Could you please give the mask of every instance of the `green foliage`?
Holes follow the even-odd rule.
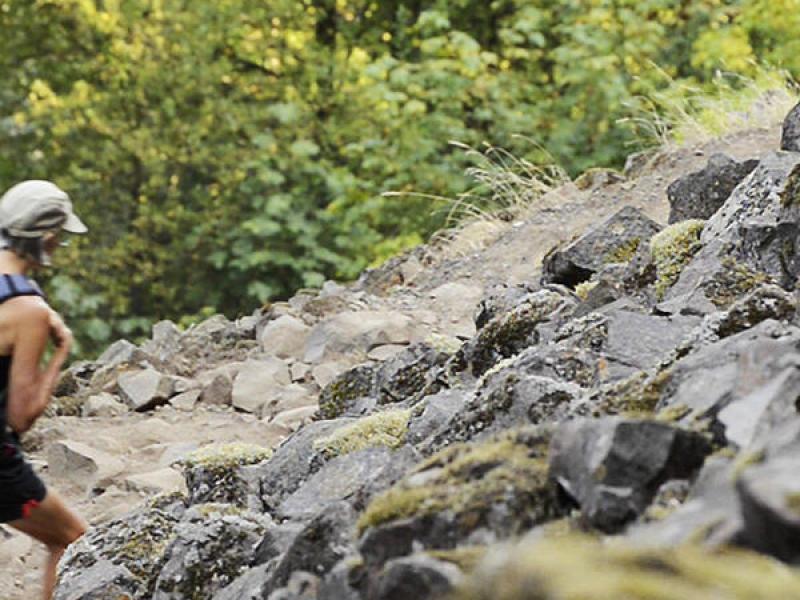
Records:
[[[665,0],[497,0],[375,1],[367,0],[198,0],[192,3],[173,0],[6,0],[0,8],[0,74],[0,140],[8,150],[0,158],[0,188],[25,178],[50,178],[69,191],[92,231],[61,256],[59,273],[45,282],[88,353],[114,337],[144,335],[155,320],[220,311],[234,317],[267,300],[288,297],[296,288],[319,286],[326,278],[353,279],[362,269],[427,238],[444,224],[452,199],[469,190],[471,156],[448,143],[453,139],[474,148],[487,141],[532,164],[556,161],[574,175],[592,165],[620,166],[637,134],[620,122],[633,98],[657,92],[674,80],[703,88],[719,67],[750,76],[758,58],[796,74],[800,69],[797,47],[798,0],[694,0],[677,5]],[[532,136],[536,145],[514,134]]]

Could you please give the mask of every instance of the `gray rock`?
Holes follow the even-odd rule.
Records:
[[[480,382],[475,394],[466,401],[463,406],[449,421],[445,426],[440,428],[424,448],[426,453],[453,443],[481,439],[490,434],[501,432],[514,427],[548,422],[566,414],[568,406],[580,395],[581,388],[573,383],[561,382],[545,377],[524,374],[508,369],[491,374]]]
[[[296,409],[313,406],[318,407],[316,395],[308,387],[298,384],[291,383],[281,388],[276,396],[265,404],[262,409],[262,418],[272,418],[279,414]]]
[[[205,384],[198,398],[199,402],[205,405],[224,406],[228,406],[232,404],[233,398],[233,380],[229,374],[220,372],[211,378],[209,382]]]
[[[105,486],[109,480],[123,471],[124,465],[122,461],[116,457],[79,442],[68,440],[62,440],[49,445],[47,451],[48,472],[52,476],[65,479],[86,490],[90,490],[94,485]]]
[[[376,369],[374,386],[379,404],[395,403],[413,399],[432,384],[440,367],[444,365],[450,355],[424,343],[420,343],[411,346],[384,362]]]
[[[367,397],[372,397],[377,394],[376,385],[379,366],[372,364],[362,364],[348,370],[337,377],[327,385],[323,389],[319,396],[319,412],[321,417],[325,419],[333,419],[349,413],[357,404],[360,399]]]
[[[743,530],[741,538],[742,542],[755,549],[791,563],[798,563],[800,558],[800,480],[797,476],[800,459],[800,450],[797,446],[792,451],[778,457],[770,458],[762,464],[753,466],[744,471],[738,481],[736,487],[742,508]]]
[[[711,448],[709,442],[699,434],[654,421],[635,421],[616,418],[606,418],[595,420],[578,420],[565,423],[558,427],[551,442],[550,459],[550,473],[580,506],[584,516],[592,526],[607,532],[617,531],[644,510],[662,483],[670,479],[682,479],[690,476],[699,469]]]
[[[166,511],[155,508],[148,508],[92,528],[76,542],[70,545],[60,563],[60,575],[55,597],[59,600],[76,600],[87,598],[102,600],[109,598],[124,597],[136,600],[150,600],[152,595],[160,567],[165,557],[165,550],[174,538],[178,518]],[[101,595],[108,592],[112,595]]]
[[[58,586],[53,596],[54,600],[106,600],[110,598],[125,598],[133,600],[143,600],[148,597],[145,589],[136,581],[136,577],[126,568],[107,559],[103,559],[96,562],[87,568],[71,571],[63,570],[59,579]]]
[[[471,371],[473,375],[480,376],[501,360],[516,355],[526,348],[533,346],[540,341],[540,335],[537,329],[541,324],[554,320],[567,313],[575,306],[575,301],[562,294],[549,290],[542,290],[529,295],[510,312],[497,316],[484,326],[472,340],[465,344],[459,352],[459,358]]]
[[[707,314],[729,306],[739,298],[764,282],[773,281],[789,290],[797,281],[800,268],[796,251],[800,205],[798,195],[800,172],[800,153],[778,152],[764,158],[745,181],[736,188],[724,204],[707,223],[700,238],[702,247],[682,271],[677,281],[667,292],[658,309],[667,312],[692,312],[696,314]]]
[[[682,423],[690,424],[699,419],[714,419],[721,409],[745,397],[772,381],[780,373],[795,363],[800,346],[800,329],[768,319],[752,328],[701,347],[674,363],[666,375],[657,409],[682,409],[686,415],[681,418]]]
[[[202,394],[203,390],[195,389],[185,392],[184,392],[172,397],[169,402],[172,406],[181,411],[190,412],[194,410]]]
[[[388,487],[401,477],[415,463],[416,455],[408,448],[396,451],[381,447],[367,449],[334,458],[328,462],[282,503],[277,511],[280,519],[304,520],[309,519],[329,505],[345,499],[357,508],[363,508],[371,496]]]
[[[592,274],[600,270],[605,264],[615,262],[624,262],[624,258],[635,251],[639,245],[647,243],[661,228],[658,224],[647,217],[638,209],[631,207],[625,207],[601,224],[564,246],[555,248],[544,258],[542,281],[549,283],[559,283],[572,287],[590,278]]]
[[[152,600],[183,600],[187,598],[207,600],[246,571],[251,566],[252,550],[260,538],[268,523],[260,516],[250,513],[237,512],[224,505],[207,505],[193,506],[175,528],[175,536],[165,552],[165,560],[158,576]]]
[[[418,554],[407,557],[399,558],[387,562],[374,584],[369,594],[369,598],[376,600],[435,600],[450,592],[464,578],[461,570],[453,564],[439,560],[423,554]]]
[[[269,596],[267,600],[317,600],[317,592],[319,585],[319,578],[312,574],[304,571],[296,571],[292,573],[286,586],[278,590],[273,591]]]
[[[413,324],[410,318],[399,313],[383,311],[349,311],[338,314],[323,321],[312,329],[308,338],[303,361],[307,363],[316,364],[343,355],[365,356],[372,349],[378,346],[388,344],[407,344],[411,342]]]
[[[783,123],[782,129],[781,150],[796,152],[800,152],[800,103],[789,112]]]
[[[510,312],[519,304],[521,300],[536,290],[535,286],[531,284],[525,283],[514,286],[510,286],[503,284],[498,285],[493,288],[487,296],[482,299],[478,305],[474,319],[476,327],[479,330],[490,321],[499,315]]]
[[[346,558],[339,562],[327,575],[320,584],[317,600],[362,600],[362,596],[356,586],[362,560],[357,556]]]
[[[298,319],[288,315],[283,315],[267,324],[260,333],[258,339],[261,350],[282,359],[290,358],[301,359],[304,355],[306,340],[311,329]]]
[[[113,417],[122,415],[130,411],[129,407],[119,401],[117,397],[111,394],[106,393],[102,393],[88,397],[82,407],[82,416],[87,417]]]
[[[125,373],[120,376],[117,383],[121,399],[133,410],[142,412],[166,403],[174,393],[174,379],[150,368],[141,371]]]
[[[289,548],[296,538],[304,528],[304,524],[296,522],[286,522],[269,527],[256,547],[254,553],[254,564],[263,564],[268,563],[282,556]]]
[[[688,219],[709,219],[724,203],[734,189],[758,164],[757,160],[744,161],[740,163],[723,154],[714,154],[709,159],[706,167],[699,171],[683,176],[668,186],[667,194],[671,206],[669,224]]]
[[[352,422],[352,419],[338,419],[334,421],[318,421],[300,429],[281,444],[269,461],[252,469],[252,475],[257,478],[261,492],[261,500],[265,510],[275,512],[285,498],[296,491],[302,483],[322,465],[314,460],[318,453],[313,446],[315,440],[328,435],[338,428]]]
[[[459,411],[467,401],[469,395],[463,390],[444,390],[436,394],[429,396],[420,403],[419,410],[415,410],[409,422],[407,440],[411,445],[419,445],[443,428]]]
[[[271,358],[264,360],[248,360],[243,364],[234,381],[232,395],[232,404],[235,408],[260,415],[263,410],[264,406],[275,400],[285,386],[292,383],[287,364],[279,359]]]
[[[144,344],[143,349],[148,353],[154,356],[161,361],[167,361],[180,351],[180,344],[183,333],[172,321],[164,320],[153,325],[151,339]]]
[[[800,397],[800,355],[795,354],[796,363],[779,372],[769,381],[745,396],[735,399],[726,405],[717,415],[717,420],[724,428],[724,436],[727,442],[741,448],[746,448],[756,445],[763,449],[768,443],[773,432],[780,425],[798,417],[798,409],[797,402]]]
[[[98,358],[96,362],[104,366],[114,367],[124,363],[134,364],[139,362],[148,360],[150,358],[147,352],[139,349],[137,346],[126,340],[122,339],[111,344]]]
[[[285,586],[294,571],[306,571],[322,577],[342,559],[354,552],[354,534],[353,529],[358,515],[347,502],[340,502],[327,507],[307,524],[294,540],[283,556],[275,572],[271,584],[274,589]]]
[[[687,499],[675,510],[661,519],[648,522],[635,524],[626,531],[626,539],[634,545],[659,548],[672,548],[687,543],[702,543],[711,547],[732,544],[740,538],[743,524],[740,504],[734,489],[737,467],[732,459],[710,456],[699,473]]]
[[[264,600],[269,592],[268,586],[275,564],[267,563],[269,564],[260,564],[249,569],[228,585],[223,588],[213,595],[213,600]]]

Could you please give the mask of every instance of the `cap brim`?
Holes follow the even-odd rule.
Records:
[[[62,229],[70,233],[80,234],[88,232],[88,229],[84,223],[73,213],[68,215],[66,222],[62,225]]]

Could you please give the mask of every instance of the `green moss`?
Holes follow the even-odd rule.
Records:
[[[722,600],[779,600],[800,598],[800,573],[776,560],[745,550],[726,550],[714,553],[699,546],[689,546],[660,550],[637,549],[615,544],[607,544],[577,535],[566,538],[523,544],[501,553],[502,560],[496,557],[491,566],[477,571],[451,596],[452,600],[621,600],[707,600],[711,598]]]
[[[239,466],[258,464],[270,458],[273,453],[272,449],[251,444],[237,443],[207,446],[190,453],[179,463],[187,469],[202,468],[211,472],[229,471]]]
[[[517,502],[522,510],[532,511],[530,521],[538,522],[557,515],[555,491],[547,476],[547,439],[543,436],[531,441],[513,431],[482,444],[455,444],[434,455],[417,466],[408,477],[373,500],[364,512],[358,524],[359,531],[388,522],[413,516],[422,516],[447,511],[455,513],[457,521],[466,529],[475,529],[495,504],[503,502]],[[424,484],[413,484],[420,476]]]
[[[704,285],[704,292],[713,304],[719,308],[726,308],[733,304],[737,299],[759,286],[772,281],[767,275],[753,270],[732,258],[727,258],[722,261],[723,269]]]
[[[603,262],[607,264],[612,263],[627,263],[634,257],[641,243],[640,238],[634,238],[624,242],[604,257]]]
[[[655,289],[657,297],[661,299],[669,288],[676,282],[685,266],[702,246],[699,239],[706,222],[700,220],[692,219],[673,224],[655,235],[650,242],[650,250],[656,269],[656,280]]]
[[[137,577],[144,581],[148,581],[153,577],[152,566],[163,554],[175,537],[174,531],[175,523],[174,519],[157,510],[152,510],[148,514],[146,519],[139,522],[137,529],[128,531],[125,543],[114,551],[114,561],[123,565],[127,568]]]
[[[384,446],[390,448],[398,448],[404,444],[411,412],[410,410],[393,410],[381,412],[361,419],[351,424],[336,430],[329,436],[314,441],[314,449],[320,451],[329,458],[347,454],[367,448]]]
[[[595,281],[586,281],[579,284],[575,287],[575,293],[581,300],[585,301],[588,297],[589,293],[595,288],[596,288],[599,282]]]

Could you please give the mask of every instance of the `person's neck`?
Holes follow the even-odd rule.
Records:
[[[12,251],[8,250],[0,250],[0,273],[27,275],[30,268],[30,262],[22,258]]]

